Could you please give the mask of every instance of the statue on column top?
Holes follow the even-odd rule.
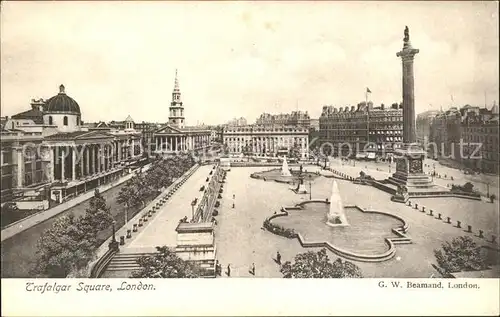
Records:
[[[408,26],[405,26],[404,35],[404,42],[407,43],[408,43],[410,39],[409,36],[409,30]]]

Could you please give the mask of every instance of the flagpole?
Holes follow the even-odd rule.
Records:
[[[370,141],[369,137],[370,121],[369,113],[368,98],[368,89],[367,87],[365,94],[365,103],[367,111],[367,145]]]

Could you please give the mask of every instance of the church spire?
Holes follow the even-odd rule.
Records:
[[[180,91],[179,87],[178,78],[178,72],[176,68],[175,73],[174,89],[174,92],[178,92]]]
[[[178,73],[177,68],[175,72],[174,88],[172,94],[172,101],[169,108],[169,125],[174,126],[178,128],[184,128],[184,111],[183,104],[181,98],[181,93],[179,87],[178,77]]]

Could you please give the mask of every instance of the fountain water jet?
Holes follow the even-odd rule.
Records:
[[[289,170],[286,158],[286,156],[284,156],[283,159],[282,169],[281,172],[281,176],[289,177],[292,176],[292,175]]]
[[[346,218],[345,213],[340,194],[336,180],[333,181],[332,194],[330,200],[330,206],[329,211],[327,215],[327,219],[326,224],[330,226],[347,226],[349,225]]]

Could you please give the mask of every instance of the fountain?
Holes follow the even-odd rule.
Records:
[[[292,176],[292,175],[289,170],[286,158],[286,156],[284,156],[283,159],[283,163],[281,172],[281,176],[288,177]]]
[[[337,182],[334,179],[332,190],[332,194],[330,200],[330,204],[329,211],[327,215],[327,225],[332,226],[347,226],[349,225],[346,218],[344,208],[339,191]]]

